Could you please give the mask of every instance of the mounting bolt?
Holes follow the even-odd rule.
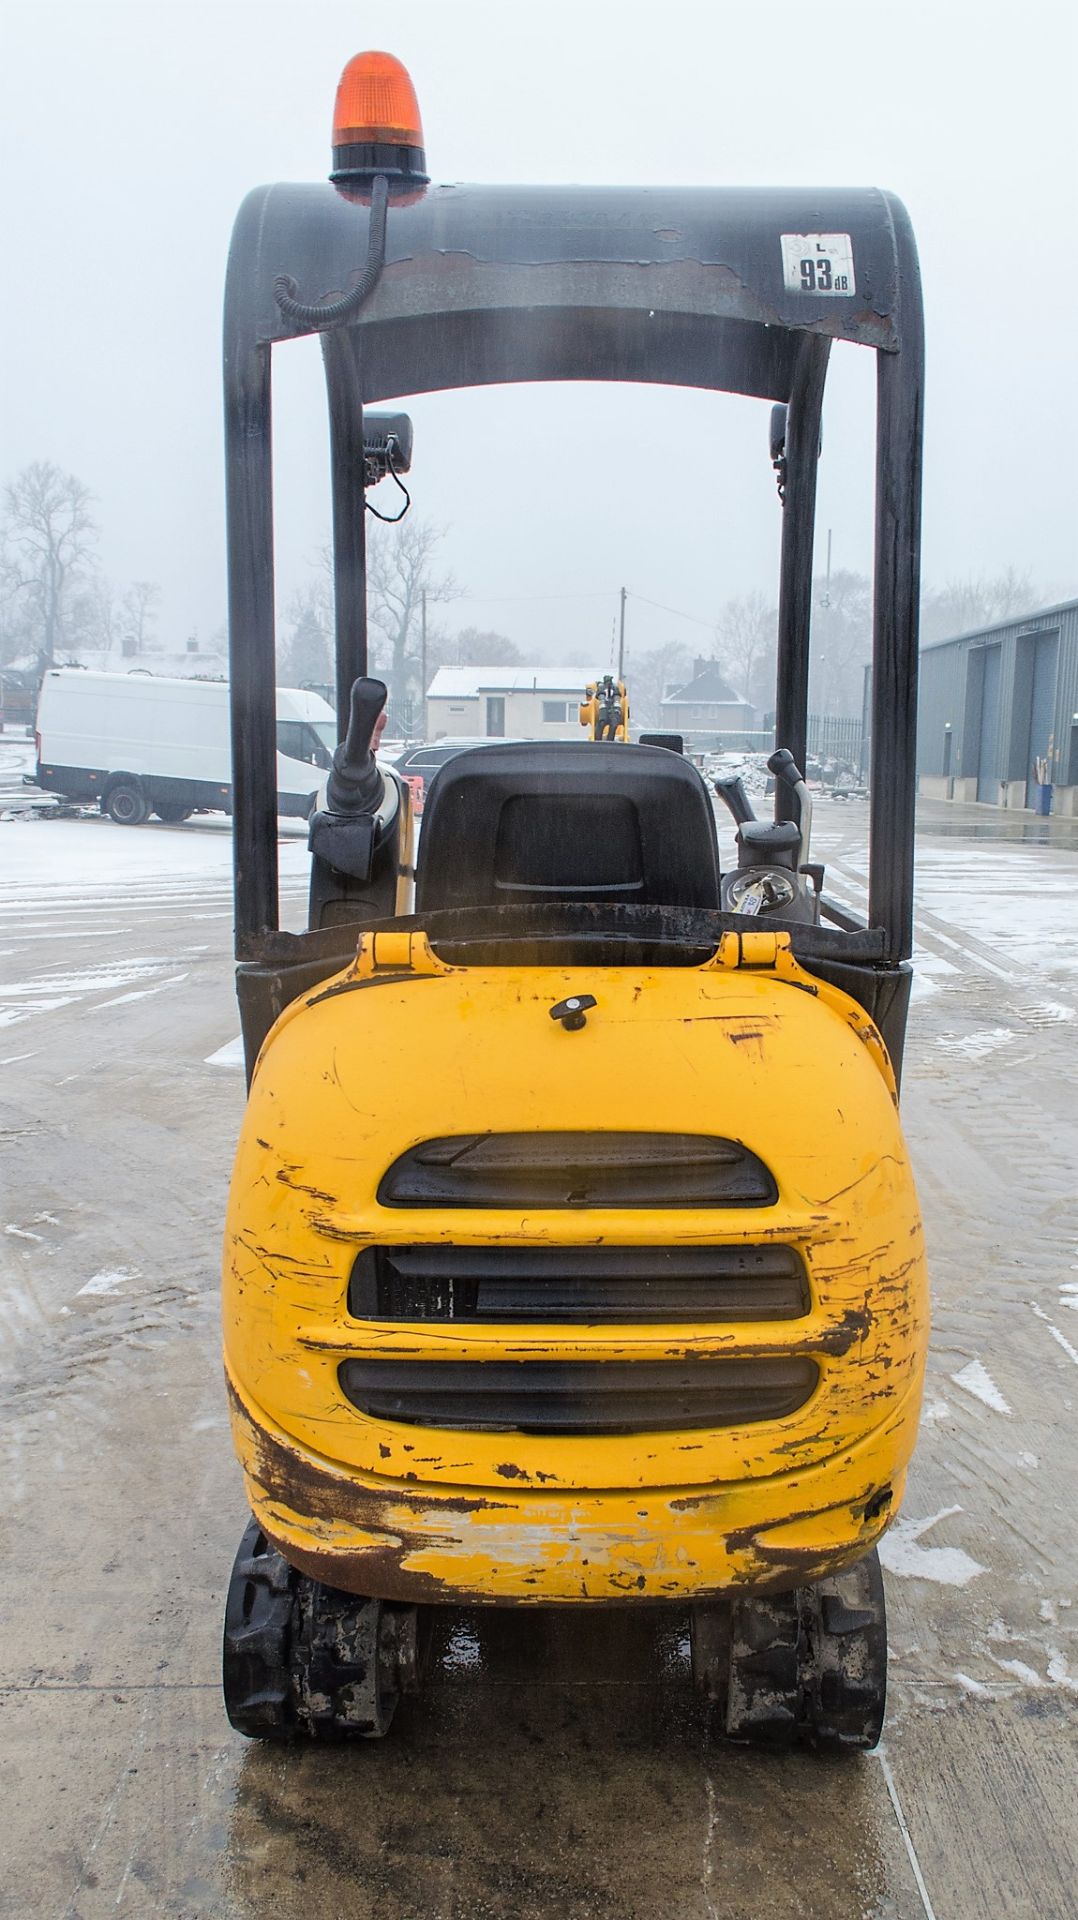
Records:
[[[555,1004],[549,1011],[552,1019],[561,1023],[565,1031],[577,1031],[586,1026],[586,1013],[597,1004],[594,996],[586,994],[569,997]]]

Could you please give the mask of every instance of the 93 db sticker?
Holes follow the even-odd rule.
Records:
[[[848,296],[855,291],[854,263],[851,237],[847,234],[782,234],[781,239],[785,289],[790,292],[818,295]]]

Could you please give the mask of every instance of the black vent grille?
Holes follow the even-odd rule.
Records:
[[[456,1430],[589,1435],[722,1428],[783,1418],[802,1407],[817,1385],[818,1367],[806,1357],[767,1357],[650,1362],[447,1361],[349,1360],[340,1365],[341,1390],[359,1410],[377,1419]]]
[[[737,1141],[704,1135],[633,1132],[531,1132],[442,1137],[414,1146],[391,1166],[381,1181],[377,1197],[382,1206],[462,1208],[696,1208],[773,1205],[777,1198],[776,1181],[760,1159]]]
[[[787,1320],[807,1314],[811,1302],[803,1261],[794,1249],[782,1246],[672,1247],[567,1246],[480,1246],[410,1245],[364,1248],[353,1265],[347,1305],[353,1318],[391,1321],[558,1322],[603,1323],[753,1321]]]

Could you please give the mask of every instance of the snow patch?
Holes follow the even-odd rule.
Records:
[[[1047,1314],[1037,1305],[1031,1302],[1031,1309],[1035,1316],[1045,1323],[1051,1335],[1076,1366],[1078,1366],[1078,1352],[1063,1333],[1049,1320]]]
[[[954,1383],[995,1411],[1010,1415],[1012,1410],[980,1361],[975,1359],[971,1361],[959,1372],[951,1376]]]
[[[15,1009],[0,1009],[0,1026],[11,1026],[30,1018],[33,1014],[57,1010],[72,1003],[73,995],[54,997],[43,997],[26,1006]]]
[[[77,998],[106,990],[131,987],[135,983],[158,976],[176,963],[167,957],[140,957],[77,969],[64,973],[48,973],[26,980],[3,983],[0,990],[0,1011],[0,1025],[11,1025],[33,1016],[71,1005]]]
[[[78,1290],[78,1296],[105,1296],[117,1293],[127,1281],[138,1278],[140,1274],[135,1269],[122,1268],[100,1270]]]
[[[101,1009],[114,1007],[155,995],[167,987],[186,980],[189,976],[186,972],[171,977],[152,987],[132,990],[101,1003]]]
[[[946,1053],[978,1060],[985,1058],[1011,1043],[1016,1037],[1012,1030],[1005,1028],[996,1028],[963,1035],[950,1031],[937,1036],[936,1045]]]
[[[915,1001],[927,999],[940,991],[939,985],[922,971],[915,971],[911,991],[911,999]]]
[[[987,1569],[960,1549],[923,1547],[919,1544],[921,1536],[945,1519],[964,1511],[960,1506],[951,1506],[921,1521],[902,1519],[881,1539],[878,1550],[880,1561],[888,1571],[900,1577],[921,1578],[946,1586],[963,1587]]]
[[[948,1404],[942,1400],[935,1400],[924,1409],[922,1418],[925,1423],[942,1421],[951,1417],[951,1410]]]
[[[1016,1659],[1002,1659],[992,1656],[1001,1670],[1009,1673],[1031,1688],[1040,1688],[1045,1684],[1041,1676],[1024,1662]]]
[[[961,1671],[955,1671],[953,1677],[963,1691],[973,1696],[990,1698],[994,1697],[994,1690]]]
[[[1071,1694],[1078,1695],[1078,1680],[1070,1675],[1067,1661],[1058,1649],[1049,1648],[1050,1657],[1047,1669],[1048,1679]]]
[[[243,1068],[245,1064],[244,1050],[242,1036],[236,1036],[205,1059],[205,1064],[225,1068]]]
[[[1074,1020],[1076,1011],[1074,1006],[1053,1001],[1045,1001],[1017,1008],[1019,1016],[1032,1026],[1040,1028],[1066,1023]]]

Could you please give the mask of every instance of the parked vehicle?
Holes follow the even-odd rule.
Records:
[[[160,677],[144,672],[108,674],[63,667],[44,675],[36,718],[37,786],[75,803],[95,802],[118,824],[140,826],[152,813],[169,824],[182,822],[195,810],[232,812],[229,687],[226,682]],[[277,689],[277,781],[279,814],[303,818],[308,815],[337,741],[333,711],[319,695],[302,689]]]
[[[426,789],[437,770],[459,753],[478,746],[492,744],[486,737],[447,736],[437,741],[413,746],[392,763],[397,774],[404,780],[411,790],[413,814],[419,815],[423,813]]]

